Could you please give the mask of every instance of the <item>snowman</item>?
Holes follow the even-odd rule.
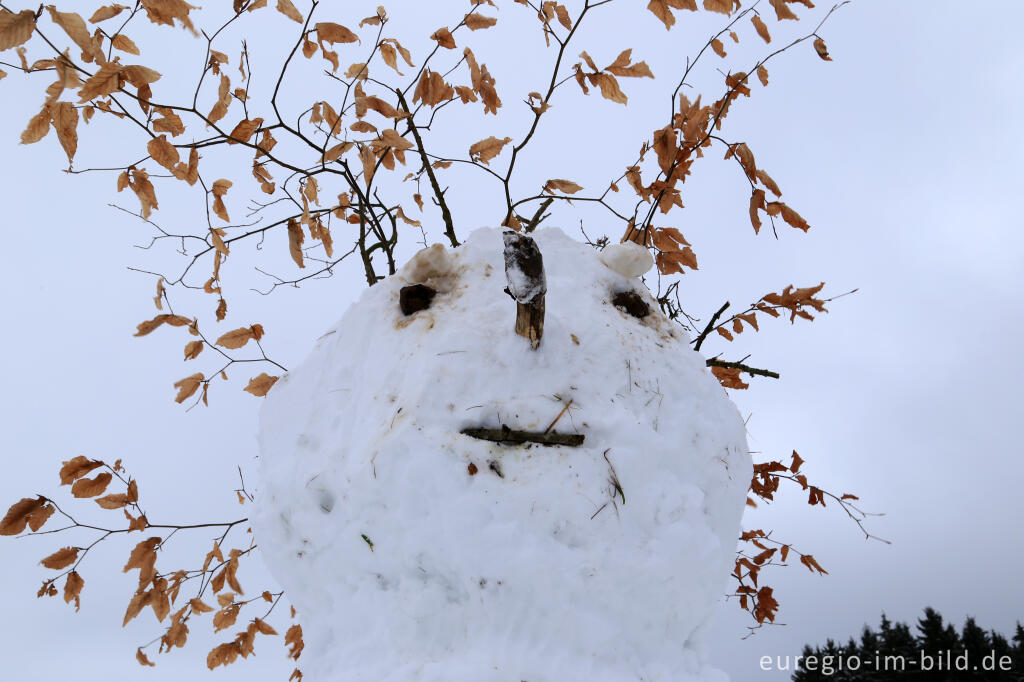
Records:
[[[301,667],[310,682],[705,682],[727,678],[705,661],[700,637],[728,582],[752,466],[741,417],[682,329],[664,317],[640,278],[653,264],[647,250],[631,242],[596,250],[551,227],[526,236],[485,227],[454,250],[436,244],[418,253],[397,274],[365,291],[299,367],[282,377],[267,397],[260,417],[260,484],[252,527],[266,563],[299,612],[306,641]]]

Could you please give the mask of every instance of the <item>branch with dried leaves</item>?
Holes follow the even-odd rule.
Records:
[[[757,623],[749,628],[749,634],[766,624],[774,624],[779,605],[772,588],[758,583],[759,572],[767,566],[785,565],[790,553],[797,555],[802,565],[820,575],[828,573],[812,555],[798,551],[790,544],[773,539],[772,533],[757,529],[743,532],[738,540],[753,545],[760,552],[749,554],[741,548],[738,552],[732,576],[738,583],[736,590],[726,597],[738,597],[740,607],[749,613]],[[800,472],[804,461],[794,449],[788,466],[776,460],[755,464],[749,490],[754,497],[766,502],[772,502],[783,480],[794,482],[809,492],[808,505],[826,507],[825,498],[834,500],[856,524],[865,537],[887,544],[891,542],[868,532],[863,523],[870,516],[882,516],[865,512],[852,503],[858,499],[857,495],[847,494],[838,495],[809,484],[805,475]],[[748,495],[747,506],[757,507],[757,503]],[[778,551],[779,563],[773,562]],[[776,545],[769,548],[765,543]]]
[[[79,609],[85,581],[80,571],[83,561],[99,544],[116,536],[148,531],[171,531],[164,536],[151,536],[137,543],[130,551],[123,571],[139,570],[138,587],[128,604],[123,621],[124,626],[147,608],[151,609],[158,622],[167,624],[162,635],[137,649],[137,658],[142,665],[153,665],[143,651],[157,642],[161,653],[185,645],[189,631],[187,624],[194,615],[216,611],[213,620],[214,632],[233,626],[242,607],[261,600],[272,604],[263,615],[253,621],[259,634],[270,635],[277,634],[265,621],[282,596],[281,592],[263,591],[259,596],[248,599],[236,598],[244,592],[238,580],[239,561],[252,553],[256,546],[251,541],[247,549],[229,549],[226,558],[221,549],[231,531],[247,524],[247,517],[223,522],[169,524],[150,522],[140,503],[138,482],[127,473],[119,459],[113,465],[79,456],[62,463],[59,475],[62,486],[70,486],[71,495],[76,499],[93,500],[101,510],[123,512],[126,524],[120,526],[82,522],[49,497],[42,495],[22,499],[11,506],[0,523],[0,534],[22,538],[85,531],[96,533],[88,544],[64,546],[40,560],[43,567],[59,573],[42,581],[37,597],[60,595],[57,585],[63,578],[63,599]],[[206,555],[201,568],[159,571],[157,561],[177,533],[216,530],[212,548]],[[252,653],[252,630],[251,626],[237,636],[238,654],[244,657]],[[178,604],[182,588],[195,580],[197,588],[191,597]],[[57,528],[42,530],[55,514],[68,522]],[[216,595],[219,610],[207,605],[202,599],[209,592]],[[251,499],[243,480],[237,494],[241,503]],[[116,482],[123,486],[123,492],[109,493],[110,484]]]
[[[832,60],[820,31],[842,2],[830,8],[813,31],[759,58],[750,70],[725,73],[725,91],[709,106],[682,94],[696,68],[714,53],[725,59],[723,35],[739,42],[740,19],[750,18],[751,32],[768,45],[773,38],[756,2],[743,10],[735,0],[704,0],[703,9],[729,17],[727,23],[688,59],[670,97],[671,110],[666,126],[642,137],[641,154],[598,194],[564,178],[552,178],[516,199],[512,190],[543,117],[548,120],[555,92],[574,80],[585,97],[592,90],[613,105],[629,102],[618,79],[655,77],[627,48],[602,69],[585,50],[571,67],[564,60],[586,16],[612,0],[585,0],[575,18],[560,2],[516,0],[534,13],[553,60],[545,84],[522,99],[532,113],[521,139],[492,136],[466,144],[468,159],[429,151],[434,120],[462,106],[497,116],[502,104],[493,75],[472,50],[458,44],[468,32],[489,31],[499,22],[480,1],[429,36],[434,43],[419,64],[388,30],[389,17],[382,7],[353,28],[318,17],[329,5],[313,0],[304,14],[289,0],[278,0],[276,7],[294,41],[273,77],[273,92],[264,102],[249,93],[253,76],[248,43],[243,39],[231,73],[232,57],[222,50],[232,30],[242,30],[249,14],[270,6],[265,0],[234,0],[229,18],[203,32],[196,27],[190,4],[141,0],[132,7],[106,5],[87,20],[99,27],[90,33],[82,16],[50,7],[15,12],[0,2],[0,51],[15,49],[19,60],[0,62],[27,77],[43,74],[56,79],[44,89],[44,103],[20,136],[24,144],[39,142],[53,129],[74,173],[108,173],[139,202],[138,212],[122,208],[154,230],[145,255],[156,257],[164,244],[174,245],[180,270],[159,266],[138,270],[156,277],[156,316],[138,325],[138,337],[165,325],[185,328],[192,337],[183,350],[188,362],[210,347],[220,359],[213,370],[176,381],[177,402],[206,403],[211,380],[235,364],[262,363],[275,373],[286,369],[263,350],[264,325],[248,321],[230,331],[207,335],[208,326],[172,310],[168,289],[214,298],[211,314],[219,325],[229,317],[220,268],[231,259],[245,258],[242,244],[268,245],[288,254],[296,272],[276,275],[254,267],[274,280],[267,292],[331,276],[347,257],[356,252],[368,287],[397,271],[397,247],[408,240],[400,226],[418,227],[425,247],[429,239],[422,222],[439,217],[444,229],[436,236],[457,247],[459,221],[444,172],[451,168],[477,168],[502,195],[494,222],[532,232],[554,210],[577,203],[601,206],[624,227],[624,237],[650,249],[657,261],[657,300],[669,319],[698,328],[680,302],[679,275],[698,270],[697,254],[678,228],[654,226],[654,218],[682,209],[682,190],[696,160],[716,143],[741,169],[752,191],[747,208],[756,235],[763,214],[805,231],[811,226],[781,199],[781,191],[744,142],[730,142],[719,133],[734,101],[751,95],[752,74],[767,88],[767,62],[809,40],[820,60]],[[241,601],[234,571],[255,546],[220,552],[228,532],[246,521],[180,526],[148,524],[138,502],[134,481],[100,462],[107,470],[91,479],[73,476],[72,491],[100,493],[117,476],[126,492],[97,498],[126,511],[128,529],[82,525],[46,497],[26,498],[11,508],[1,528],[36,531],[58,511],[72,525],[42,534],[79,528],[100,532],[99,539],[84,548],[64,548],[43,561],[66,568],[65,600],[77,602],[83,583],[75,568],[96,544],[113,535],[151,528],[170,529],[167,539],[151,538],[137,545],[125,570],[140,569],[140,584],[129,611],[152,607],[158,619],[171,618],[159,649],[183,646],[191,616],[212,609],[217,630],[232,626],[240,608],[262,598],[271,604],[266,614],[208,654],[210,668],[250,656],[256,635],[276,634],[263,620],[280,600],[280,592]],[[163,75],[148,66],[121,62],[159,46],[137,44],[126,34],[142,20],[202,37],[200,68],[182,103],[165,101],[152,91]],[[713,332],[730,342],[749,327],[756,331],[763,316],[813,319],[834,298],[817,298],[824,284],[767,294],[745,310],[722,320],[729,303],[718,309],[693,342],[698,352]],[[175,532],[215,527],[224,530],[200,569],[160,574],[154,568],[157,555]],[[95,115],[122,126],[116,152],[127,157],[75,170],[80,120],[89,123]],[[152,218],[169,184],[192,193],[205,218],[191,230],[164,229]],[[778,378],[778,373],[716,358],[706,361],[724,387],[745,388],[739,373]],[[773,620],[777,605],[769,587],[737,593],[758,624]],[[677,22],[676,7],[698,8],[696,4],[652,0],[646,7],[669,29]],[[772,562],[766,546],[758,556],[740,555],[736,576],[756,583],[756,568]],[[287,85],[320,76],[326,80],[315,101],[297,101]],[[761,470],[761,494],[783,479],[802,483],[795,466],[788,474]],[[173,615],[169,612],[183,583],[198,585],[197,596]],[[278,378],[263,372],[243,389],[263,397]],[[798,20],[789,0],[771,0],[777,22]],[[284,638],[294,659],[302,651],[301,628],[293,624]],[[812,487],[812,500],[834,499],[856,520],[847,496],[836,497]],[[343,68],[338,45],[364,49],[357,61]],[[68,40],[55,40],[39,27],[48,18]],[[247,204],[249,224],[232,223],[229,213]],[[409,151],[420,167],[397,181]],[[218,610],[203,604],[200,598],[208,588],[218,594]],[[427,207],[418,188],[425,175],[435,210]],[[503,171],[489,166],[507,147],[512,150]],[[29,64],[28,47],[43,49],[46,56]],[[412,219],[403,208],[415,203],[425,219]],[[636,198],[618,196],[622,181],[634,190]],[[797,553],[809,568],[823,572],[810,556]],[[73,459],[67,465],[94,467],[95,460]],[[227,352],[255,347],[250,358]],[[57,594],[53,578],[40,594]],[[776,543],[764,533],[749,542]],[[140,646],[138,662],[152,665]],[[230,179],[212,169],[232,168]],[[524,208],[533,202],[538,205],[531,218]],[[415,71],[406,79],[402,63]],[[236,197],[251,189],[247,202]]]

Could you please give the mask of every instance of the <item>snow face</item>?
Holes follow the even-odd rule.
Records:
[[[547,270],[546,322],[539,349],[513,332],[517,305],[505,293],[502,231],[482,228],[455,251],[436,245],[419,253],[400,273],[366,291],[317,345],[307,361],[278,381],[261,410],[261,479],[253,528],[267,563],[299,611],[307,643],[300,665],[311,682],[568,682],[706,682],[726,677],[704,663],[698,634],[726,587],[751,471],[743,424],[736,409],[681,330],[663,317],[643,284],[604,265],[596,251],[551,228],[534,233]],[[541,432],[584,434],[581,447],[500,444],[461,434],[463,428],[502,428]],[[399,291],[410,284],[426,284],[437,291],[428,308],[406,316],[399,309]],[[651,308],[641,320],[610,302],[621,292],[636,292]]]

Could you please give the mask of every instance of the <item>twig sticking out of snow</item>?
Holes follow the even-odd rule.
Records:
[[[584,434],[568,434],[556,432],[532,432],[512,429],[504,424],[499,429],[488,428],[469,428],[461,430],[462,434],[479,439],[497,442],[526,443],[536,443],[544,445],[564,445],[576,447],[582,445],[585,438]]]

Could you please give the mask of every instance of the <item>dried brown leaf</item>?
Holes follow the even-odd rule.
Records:
[[[72,103],[63,101],[48,105],[52,113],[52,122],[58,138],[68,157],[69,163],[72,162],[77,149],[78,140],[77,129],[79,118],[77,110]]]
[[[552,194],[556,191],[558,191],[569,194],[573,194],[583,189],[583,187],[571,181],[562,179],[551,179],[546,182],[544,186],[544,191]]]
[[[688,267],[694,270],[698,269],[697,259],[695,254],[690,247],[683,247],[677,251],[667,251],[659,252],[656,257],[656,263],[659,270],[662,274],[684,273],[684,267]]]
[[[395,47],[389,43],[382,41],[379,45],[381,56],[385,63],[398,73],[398,75],[403,75],[397,65],[397,51]]]
[[[781,215],[784,221],[794,228],[799,229],[805,232],[809,230],[810,226],[798,213],[783,202],[776,201],[770,202],[766,205],[766,211],[773,216]]]
[[[216,633],[231,626],[236,622],[240,608],[238,604],[232,604],[217,612],[213,619],[214,629]]]
[[[676,130],[670,125],[662,129],[654,131],[653,142],[653,147],[656,153],[659,165],[662,171],[666,173],[669,171],[676,157],[677,149],[677,145]]]
[[[84,498],[93,497],[104,492],[112,479],[112,473],[104,472],[91,479],[86,478],[82,478],[76,481],[72,486],[71,491],[73,496],[77,498]]]
[[[236,661],[239,656],[242,652],[241,645],[237,642],[234,641],[221,644],[211,650],[207,657],[207,665],[210,670],[222,665],[226,666]]]
[[[147,144],[147,150],[151,158],[163,167],[173,171],[180,160],[179,152],[167,139],[166,135],[162,134],[151,139]]]
[[[59,474],[61,485],[68,485],[95,469],[103,465],[103,462],[98,460],[91,460],[83,456],[77,456],[63,463]]]
[[[777,20],[798,20],[798,16],[790,10],[787,4],[787,0],[770,0],[770,3],[776,12]]]
[[[451,33],[447,27],[441,27],[434,32],[430,37],[431,39],[436,41],[439,46],[449,49],[456,49],[456,44]]]
[[[451,85],[447,84],[439,73],[426,69],[423,73],[414,92],[414,103],[422,100],[426,104],[433,107],[454,97],[454,90]]]
[[[729,368],[714,366],[711,369],[712,374],[717,378],[723,387],[734,389],[746,389],[750,385],[742,381],[740,370],[736,368]]]
[[[752,15],[751,20],[758,35],[767,43],[771,43],[771,37],[766,24],[757,13]]]
[[[472,160],[488,164],[490,160],[498,156],[506,145],[513,140],[510,137],[498,138],[491,136],[472,144],[469,149],[469,155]]]
[[[214,608],[209,606],[197,598],[194,598],[189,601],[189,605],[194,613],[203,614],[201,613],[211,612],[215,610]]]
[[[195,359],[202,351],[204,347],[204,343],[198,339],[187,344],[184,351],[184,359],[187,360]]]
[[[84,585],[84,579],[75,571],[71,571],[68,575],[65,583],[64,592],[64,599],[65,603],[75,602],[76,612],[80,607],[80,595]]]
[[[764,170],[758,169],[756,172],[757,179],[769,190],[777,197],[781,197],[781,191],[773,179]]]
[[[178,388],[178,392],[175,398],[175,402],[180,403],[187,399],[196,392],[203,381],[205,377],[202,373],[196,373],[174,383],[174,388]]]
[[[214,200],[212,208],[215,214],[220,218],[226,222],[231,222],[225,205],[223,201],[224,196],[233,183],[225,179],[217,179],[212,186],[211,191],[214,196]]]
[[[703,6],[705,10],[712,11],[728,15],[733,11],[734,7],[738,7],[739,3],[734,0],[703,0]]]
[[[299,268],[304,268],[302,246],[304,239],[304,234],[302,230],[301,225],[298,221],[291,219],[288,222],[289,252],[293,260]]]
[[[24,531],[32,516],[44,508],[46,501],[42,496],[35,498],[24,498],[14,504],[10,507],[0,523],[0,535],[16,535]]]
[[[757,210],[764,210],[766,200],[765,191],[761,189],[755,189],[752,194],[750,200],[749,211],[750,219],[756,235],[762,224]]]
[[[144,592],[140,590],[131,599],[125,613],[122,625],[124,626],[138,615],[144,607],[150,604],[153,596],[151,591]]]
[[[110,61],[103,64],[95,74],[86,80],[79,91],[79,101],[84,102],[114,93],[119,89],[121,81],[121,73],[124,67],[118,62]]]
[[[140,65],[125,65],[121,72],[121,78],[138,88],[140,97],[143,95],[144,90],[149,90],[145,87],[157,81],[161,78],[161,74],[153,69]]]
[[[156,549],[161,541],[161,537],[151,537],[138,543],[132,550],[123,571],[125,573],[136,568],[140,571],[139,580],[139,586],[140,590],[156,578],[155,563],[157,558]],[[137,605],[139,610],[145,606],[150,604],[155,595],[150,594]],[[132,606],[128,607],[131,611]]]
[[[138,169],[132,168],[130,172],[130,178],[128,185],[136,195],[140,202],[141,208],[141,214],[144,219],[149,217],[152,210],[158,208],[158,204],[154,188],[145,169]]]
[[[632,48],[625,50],[619,54],[615,61],[604,70],[619,77],[644,77],[655,78],[646,62],[642,61],[631,65],[631,56]]]
[[[766,87],[769,81],[769,75],[767,69],[762,65],[758,67],[756,73],[762,85]]]
[[[88,21],[91,23],[98,23],[116,16],[129,7],[118,4],[114,4],[101,7],[95,11]]]
[[[285,639],[285,643],[289,648],[288,656],[294,660],[298,660],[304,647],[303,636],[301,625],[295,624],[290,627],[286,632]]]
[[[290,0],[278,0],[276,7],[279,12],[296,22],[302,24],[304,20],[303,16]]]
[[[833,61],[829,54],[826,44],[822,38],[819,37],[814,40],[813,45],[816,52],[821,59],[827,61]]]
[[[653,244],[659,251],[666,252],[682,251],[685,247],[690,246],[686,239],[678,229],[671,227],[661,227],[653,229],[652,238]]]
[[[137,331],[133,336],[143,336],[148,334],[165,323],[175,326],[188,326],[193,321],[186,317],[179,315],[165,314],[161,314],[150,320],[140,323],[137,327]]]
[[[112,494],[96,499],[95,501],[101,508],[110,510],[122,508],[131,502],[130,501],[128,495],[124,493],[119,493],[117,494]]]
[[[27,519],[28,525],[32,532],[38,531],[53,514],[56,508],[48,503],[40,508],[36,508],[27,515]]]
[[[230,89],[230,79],[222,73],[218,90],[218,99],[214,106],[211,110],[207,117],[210,123],[215,123],[224,117],[227,113],[231,102]]]
[[[497,24],[497,18],[488,17],[475,13],[466,15],[464,20],[466,25],[469,29],[474,31],[489,28]]]
[[[318,39],[320,43],[326,42],[331,44],[338,43],[353,43],[359,40],[357,35],[344,26],[330,22],[320,22],[315,25]]]
[[[124,52],[136,55],[142,54],[137,46],[128,36],[118,33],[120,34],[115,35],[111,43],[114,48]]]
[[[94,39],[81,16],[73,12],[60,12],[52,5],[48,5],[47,9],[53,22],[62,28],[65,32],[82,51],[83,59],[87,62],[93,62],[101,64],[106,60],[98,40]]]
[[[248,341],[254,338],[253,332],[251,327],[243,327],[228,332],[222,335],[217,339],[216,344],[222,347],[230,349],[238,349],[246,345]]]
[[[618,103],[627,104],[628,100],[627,96],[622,92],[616,79],[613,75],[606,73],[586,74],[591,84],[599,88],[603,97]]]
[[[695,0],[651,0],[646,8],[650,11],[663,22],[667,30],[671,28],[675,23],[676,19],[670,9],[684,9],[692,11],[697,11],[697,6]]]
[[[39,561],[45,567],[54,570],[60,570],[69,566],[75,562],[78,556],[79,547],[65,547]]]
[[[265,635],[277,635],[276,630],[271,626],[262,620],[257,618],[253,622],[258,632]]]
[[[226,141],[229,145],[241,142],[248,142],[262,125],[265,119],[258,117],[253,119],[244,119],[236,125],[230,134],[230,139]]]
[[[37,142],[45,137],[48,133],[50,129],[52,118],[52,109],[49,105],[44,104],[40,112],[31,118],[20,137],[21,144],[31,144]]]
[[[188,15],[191,9],[198,9],[181,0],[141,0],[151,22],[161,25],[173,26],[176,20],[181,21],[182,25],[194,35],[197,33]]]
[[[130,532],[138,530],[139,531],[145,530],[148,526],[148,522],[144,514],[137,517],[133,517],[124,509],[124,514],[129,523],[128,531]]]

